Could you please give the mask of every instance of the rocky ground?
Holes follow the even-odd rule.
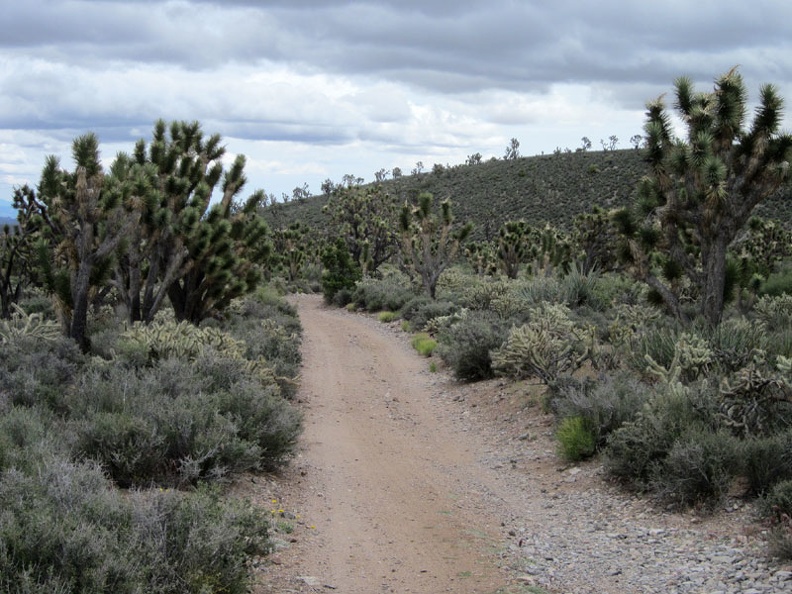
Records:
[[[305,413],[305,430],[299,455],[281,477],[255,477],[238,486],[240,493],[271,511],[279,549],[257,565],[256,594],[338,591],[346,594],[401,593],[515,594],[532,592],[573,593],[792,593],[792,567],[767,558],[763,527],[756,522],[751,504],[734,496],[713,514],[678,513],[624,492],[606,481],[598,461],[569,467],[557,458],[552,437],[552,418],[541,410],[541,386],[497,381],[460,385],[442,371],[430,373],[428,360],[417,356],[397,324],[385,325],[370,317],[324,307],[319,297],[295,297],[304,328],[304,371],[298,400]]]

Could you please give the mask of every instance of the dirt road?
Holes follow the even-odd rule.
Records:
[[[322,306],[321,298],[301,297],[297,301],[304,330],[304,367],[300,396],[306,411],[303,452],[296,465],[305,476],[299,512],[311,531],[310,546],[301,562],[299,578],[309,586],[331,587],[345,593],[404,592],[424,593],[443,592],[491,593],[505,582],[497,566],[500,520],[487,514],[486,499],[470,486],[481,482],[470,434],[461,434],[437,414],[438,403],[433,401],[434,379],[425,360],[368,320]]]

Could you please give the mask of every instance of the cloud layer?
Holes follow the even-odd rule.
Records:
[[[133,1],[1,0],[5,32],[0,42],[0,201],[9,200],[13,184],[36,183],[45,155],[52,153],[68,158],[71,139],[88,130],[98,132],[106,160],[120,150],[129,150],[136,139],[147,137],[156,118],[200,120],[207,132],[223,134],[230,152],[247,154],[252,188],[262,187],[278,196],[305,182],[317,193],[322,179],[339,180],[348,172],[371,180],[374,171],[398,166],[407,171],[417,162],[460,163],[471,153],[500,157],[511,137],[519,138],[523,155],[579,146],[582,135],[597,141],[615,134],[623,147],[641,129],[645,101],[671,89],[674,78],[685,73],[708,90],[715,76],[738,64],[754,97],[761,82],[774,82],[792,102],[792,45],[788,31],[792,5],[776,1],[662,0],[654,3],[503,0],[478,1],[408,0]]]

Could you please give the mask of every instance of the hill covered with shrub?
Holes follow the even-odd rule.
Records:
[[[628,205],[636,198],[638,181],[649,171],[642,149],[619,150],[565,152],[506,160],[492,160],[473,165],[435,166],[428,172],[411,174],[385,180],[382,184],[385,191],[401,200],[414,199],[420,192],[430,192],[440,199],[450,198],[454,205],[454,213],[457,220],[475,223],[472,239],[491,239],[504,221],[523,219],[533,224],[548,222],[563,229],[569,229],[575,216],[590,211],[595,205],[608,209]],[[326,194],[274,205],[264,215],[276,229],[297,221],[318,229],[327,229],[330,218],[321,211],[328,198]],[[757,208],[756,214],[764,218],[778,219],[787,225],[792,224],[792,189],[787,188],[782,194],[768,200]]]

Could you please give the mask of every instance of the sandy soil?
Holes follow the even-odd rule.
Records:
[[[597,463],[569,469],[555,457],[551,421],[530,394],[537,388],[494,381],[468,385],[456,383],[445,373],[430,373],[429,362],[411,349],[407,335],[372,318],[323,306],[320,296],[295,296],[304,330],[304,368],[297,400],[306,417],[300,453],[281,477],[254,477],[241,489],[242,494],[269,506],[276,520],[281,547],[259,565],[256,594],[337,591],[346,594],[405,593],[433,594],[448,592],[475,594],[533,592],[531,577],[518,567],[527,525],[557,514],[556,502],[571,490],[612,492],[615,505],[635,514],[651,514],[657,526],[689,525],[691,517],[657,514],[642,502],[628,500],[603,482]],[[701,529],[719,531],[717,523]]]

